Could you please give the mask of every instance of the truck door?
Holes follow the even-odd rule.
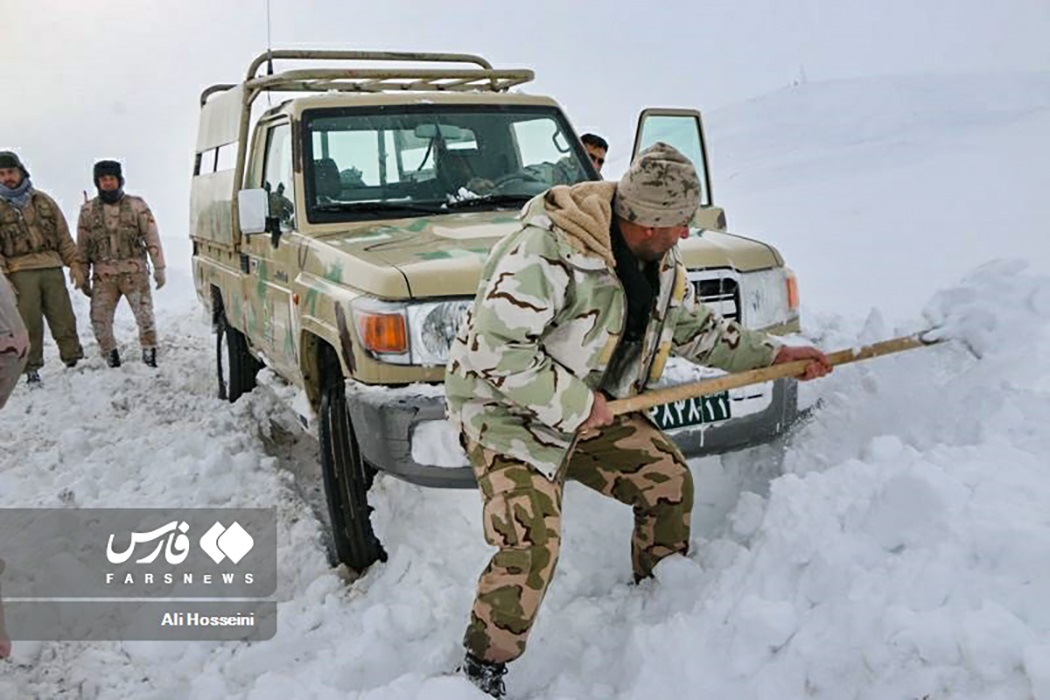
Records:
[[[701,187],[701,203],[693,223],[696,228],[724,231],[726,227],[724,210],[714,204],[701,115],[699,111],[688,109],[658,108],[647,108],[640,113],[635,136],[632,159],[640,152],[655,143],[661,141],[674,147],[692,160],[699,176]]]
[[[282,234],[276,249],[269,235],[248,235],[242,245],[242,252],[248,256],[248,273],[245,277],[244,295],[248,302],[247,319],[249,337],[255,347],[265,355],[265,362],[286,375],[298,373],[298,329],[293,326],[291,282],[298,273],[297,260],[301,239],[296,232],[299,212],[295,194],[291,124],[287,121],[277,121],[264,125],[256,135],[263,144],[261,167],[250,169],[248,187],[262,187],[269,192],[270,213],[279,219]]]

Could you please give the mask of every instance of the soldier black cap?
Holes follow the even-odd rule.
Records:
[[[119,181],[122,187],[124,183],[121,164],[117,161],[111,160],[102,160],[95,163],[93,173],[95,185],[98,186],[99,180],[102,176],[107,175],[116,177]]]
[[[11,151],[0,151],[0,168],[17,168],[21,170],[23,177],[27,178],[29,177],[29,173],[21,161],[17,154]]]

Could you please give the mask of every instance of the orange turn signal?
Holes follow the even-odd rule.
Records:
[[[786,273],[787,298],[789,310],[797,310],[799,305],[799,296],[797,280],[793,272],[789,268]]]
[[[358,324],[360,336],[365,347],[371,351],[379,353],[403,353],[408,351],[406,326],[404,316],[399,314],[364,313],[359,316]]]

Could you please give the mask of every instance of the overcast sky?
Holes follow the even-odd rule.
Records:
[[[801,79],[813,81],[884,74],[1050,70],[1050,0],[677,0],[665,2],[502,1],[342,0],[270,0],[270,31],[274,47],[479,52],[499,67],[532,67],[538,78],[527,91],[552,95],[564,105],[577,131],[598,131],[611,142],[613,160],[630,148],[637,111],[646,106],[694,107],[709,110],[784,88]],[[250,59],[267,47],[267,0],[0,0],[0,40],[5,58],[0,76],[4,107],[0,112],[0,148],[14,148],[24,157],[38,187],[55,195],[73,220],[82,189],[91,189],[90,168],[95,158],[110,157],[124,161],[128,191],[144,195],[155,207],[165,239],[186,239],[188,177],[196,128],[198,94],[208,84],[240,80]]]

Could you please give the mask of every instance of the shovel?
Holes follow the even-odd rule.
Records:
[[[625,399],[613,400],[607,405],[614,416],[643,410],[656,406],[681,400],[719,393],[727,390],[778,379],[800,375],[812,360],[798,360],[753,370],[730,374],[712,379],[650,391]],[[836,366],[887,355],[943,342],[944,338],[932,339],[926,337],[930,330],[858,347],[844,349],[826,355],[831,366]]]

